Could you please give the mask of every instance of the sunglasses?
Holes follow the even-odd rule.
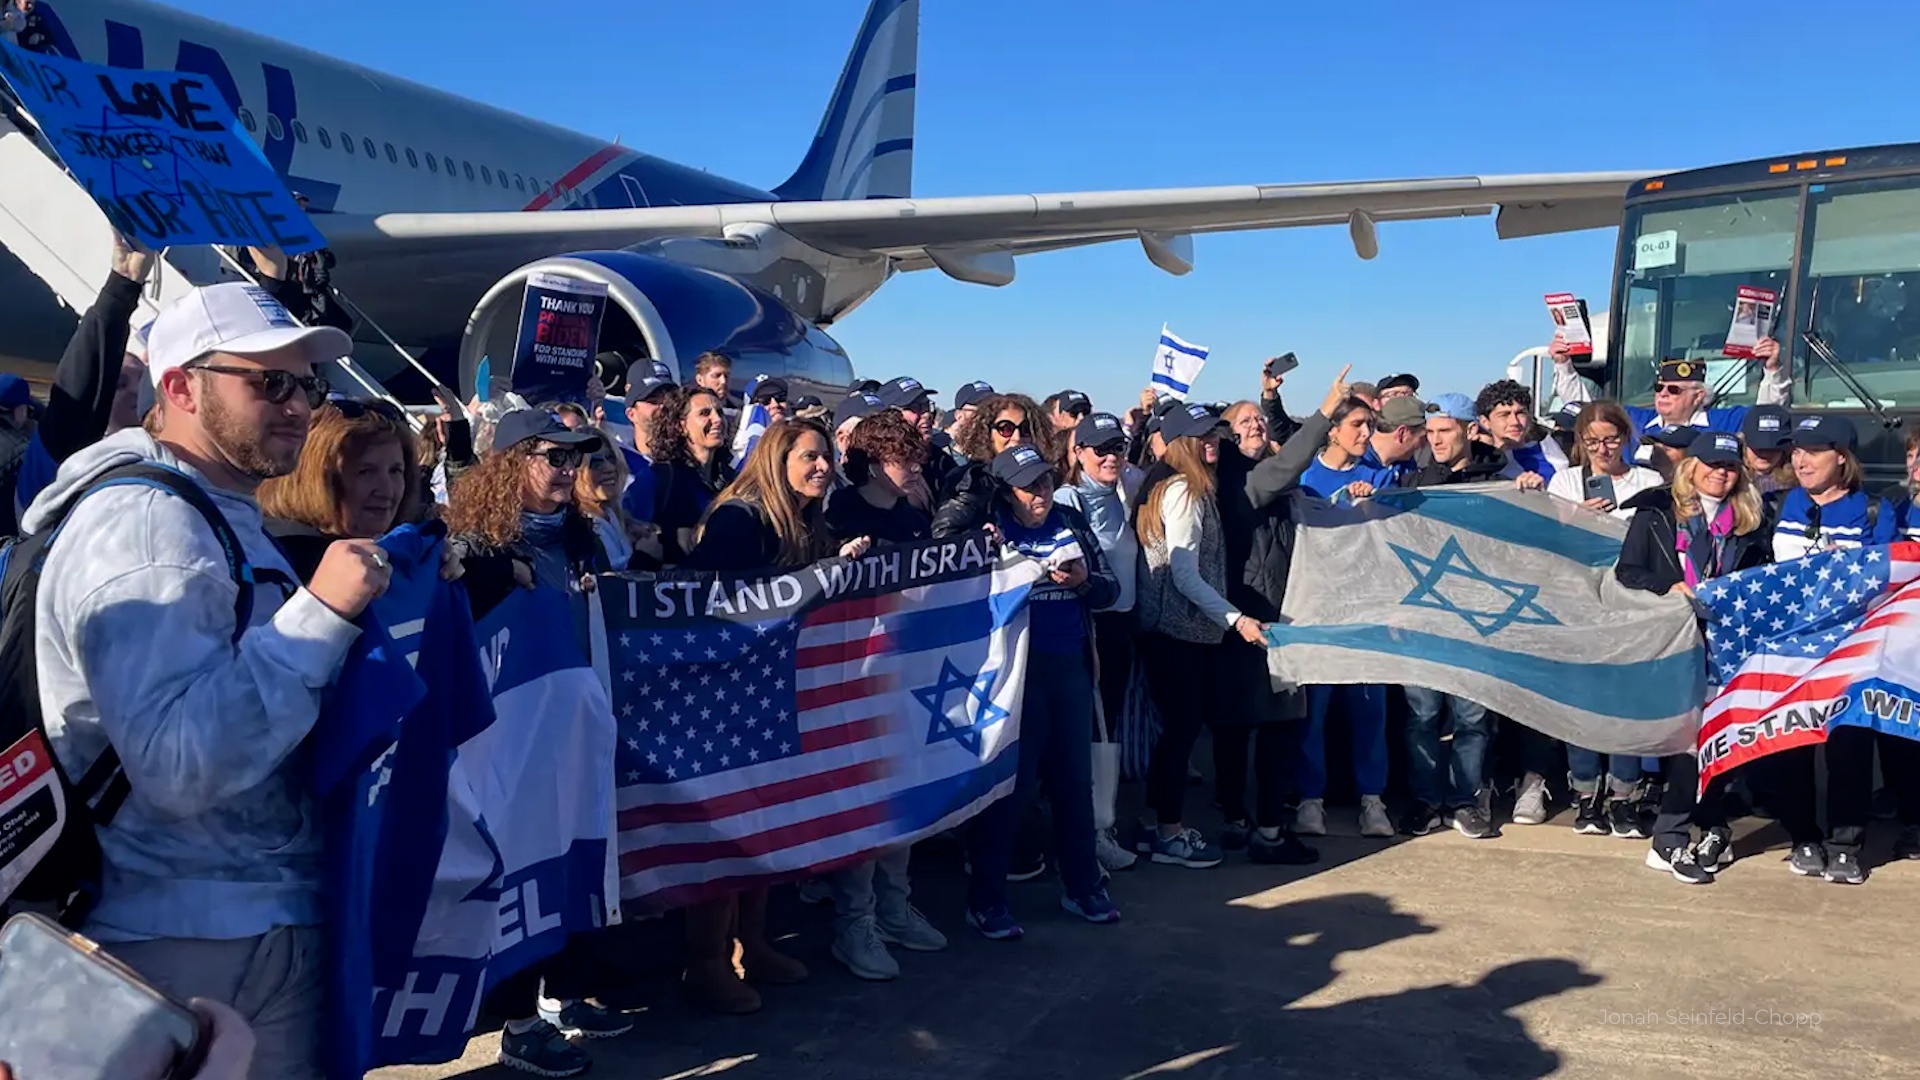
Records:
[[[1099,457],[1118,457],[1125,453],[1127,444],[1123,441],[1114,441],[1091,447],[1081,447]]]
[[[382,400],[367,401],[342,397],[330,397],[328,403],[333,407],[347,420],[357,420],[370,415],[395,423],[406,424],[405,416],[402,411],[390,403]]]
[[[776,394],[756,399],[758,403],[770,405],[775,404],[784,406],[789,403],[789,399],[787,395],[783,394]]]
[[[1017,423],[1007,420],[997,420],[992,425],[992,431],[1004,438],[1010,438],[1017,434],[1031,436],[1031,426],[1026,423]]]
[[[1809,541],[1817,541],[1821,535],[1822,515],[1822,509],[1821,504],[1810,501],[1807,518],[1807,523],[1803,535]]]
[[[1658,384],[1655,389],[1655,395],[1679,395],[1698,388],[1700,384]]]
[[[317,409],[327,401],[330,387],[326,379],[318,375],[299,376],[283,371],[271,369],[265,370],[203,363],[188,365],[188,370],[197,370],[243,378],[255,384],[263,398],[270,404],[281,405],[288,402],[297,390],[303,392],[309,409]]]
[[[559,470],[578,468],[585,458],[583,452],[577,448],[561,447],[551,447],[541,451],[537,451],[536,456],[543,457],[551,468]]]

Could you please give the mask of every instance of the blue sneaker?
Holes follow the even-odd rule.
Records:
[[[1024,935],[1023,929],[1012,916],[1008,905],[1000,904],[984,911],[968,908],[965,918],[968,925],[990,940],[1017,940]]]
[[[1062,894],[1061,905],[1064,910],[1091,923],[1100,924],[1117,923],[1120,919],[1120,913],[1103,887],[1078,899]]]
[[[1188,828],[1170,837],[1160,837],[1156,831],[1151,841],[1151,861],[1155,863],[1178,865],[1193,868],[1211,868],[1219,865],[1223,858],[1217,849],[1207,843],[1197,830]]]
[[[617,1037],[631,1030],[635,1023],[625,1014],[611,1011],[583,1000],[574,1000],[563,1004],[543,997],[539,1002],[539,1015],[566,1036],[593,1039]]]
[[[591,1057],[569,1043],[556,1027],[542,1018],[525,1031],[517,1034],[503,1029],[497,1060],[503,1066],[545,1077],[572,1077],[585,1072],[591,1065]]]

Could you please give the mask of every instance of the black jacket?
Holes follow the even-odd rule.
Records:
[[[465,568],[462,580],[466,587],[474,619],[482,618],[517,588],[513,567],[516,562],[525,565],[531,575],[535,562],[534,550],[522,540],[500,548],[471,533],[452,536],[451,541]],[[591,521],[581,513],[568,513],[562,537],[562,544],[571,574],[576,577],[609,571],[610,564]]]
[[[1507,464],[1505,455],[1482,442],[1469,440],[1468,461],[1459,471],[1439,462],[1429,462],[1410,475],[1409,484],[1416,487],[1426,487],[1452,484],[1486,482],[1500,479]]]
[[[724,448],[715,451],[705,468],[662,461],[652,465],[656,480],[653,522],[661,528],[666,561],[670,565],[684,563],[689,553],[681,547],[677,531],[696,527],[713,499],[733,481],[735,474],[725,460],[726,452]]]
[[[1677,552],[1677,525],[1671,490],[1664,486],[1639,493],[1622,506],[1634,510],[1615,570],[1616,579],[1626,587],[1664,595],[1684,580]],[[1769,519],[1750,533],[1730,537],[1721,574],[1727,574],[1772,562],[1770,538],[1773,530]]]
[[[1278,389],[1272,397],[1262,397],[1260,403],[1269,431],[1269,436],[1272,441],[1284,444],[1303,426],[1303,422],[1294,419],[1286,411]]]
[[[29,430],[15,427],[8,417],[0,416],[0,536],[13,536],[19,531],[14,506],[19,473],[33,436]]]
[[[686,558],[685,565],[695,570],[740,571],[773,566],[779,562],[780,550],[779,537],[772,525],[757,508],[746,501],[735,499],[714,507],[708,515],[698,543]]]
[[[987,465],[977,462],[967,462],[948,471],[942,488],[936,490],[937,500],[931,524],[931,535],[935,538],[944,538],[971,531],[980,527],[988,520],[994,498],[1001,485],[991,475]]]
[[[1230,578],[1225,598],[1243,613],[1261,622],[1277,621],[1284,600],[1295,538],[1291,494],[1316,454],[1325,444],[1331,422],[1317,411],[1297,424],[1279,452],[1255,464],[1223,438],[1218,475],[1219,506]]]

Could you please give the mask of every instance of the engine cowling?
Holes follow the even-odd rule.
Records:
[[[508,389],[526,279],[533,273],[553,273],[607,284],[611,302],[602,325],[600,349],[664,361],[683,383],[692,379],[695,358],[709,350],[730,356],[736,382],[764,373],[787,379],[792,396],[812,394],[831,404],[853,383],[853,369],[845,350],[823,330],[800,316],[771,294],[730,275],[631,251],[589,251],[547,258],[518,268],[491,287],[471,314],[461,344],[458,364],[462,398],[472,397],[481,360],[489,358],[492,397]]]

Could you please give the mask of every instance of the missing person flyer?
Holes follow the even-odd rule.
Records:
[[[1544,299],[1557,331],[1561,334],[1571,355],[1591,355],[1593,351],[1593,341],[1578,300],[1570,293],[1546,294]]]
[[[1760,340],[1772,336],[1777,310],[1777,291],[1747,286],[1739,286],[1732,321],[1726,337],[1723,355],[1736,358],[1751,358],[1755,356],[1755,348]]]

